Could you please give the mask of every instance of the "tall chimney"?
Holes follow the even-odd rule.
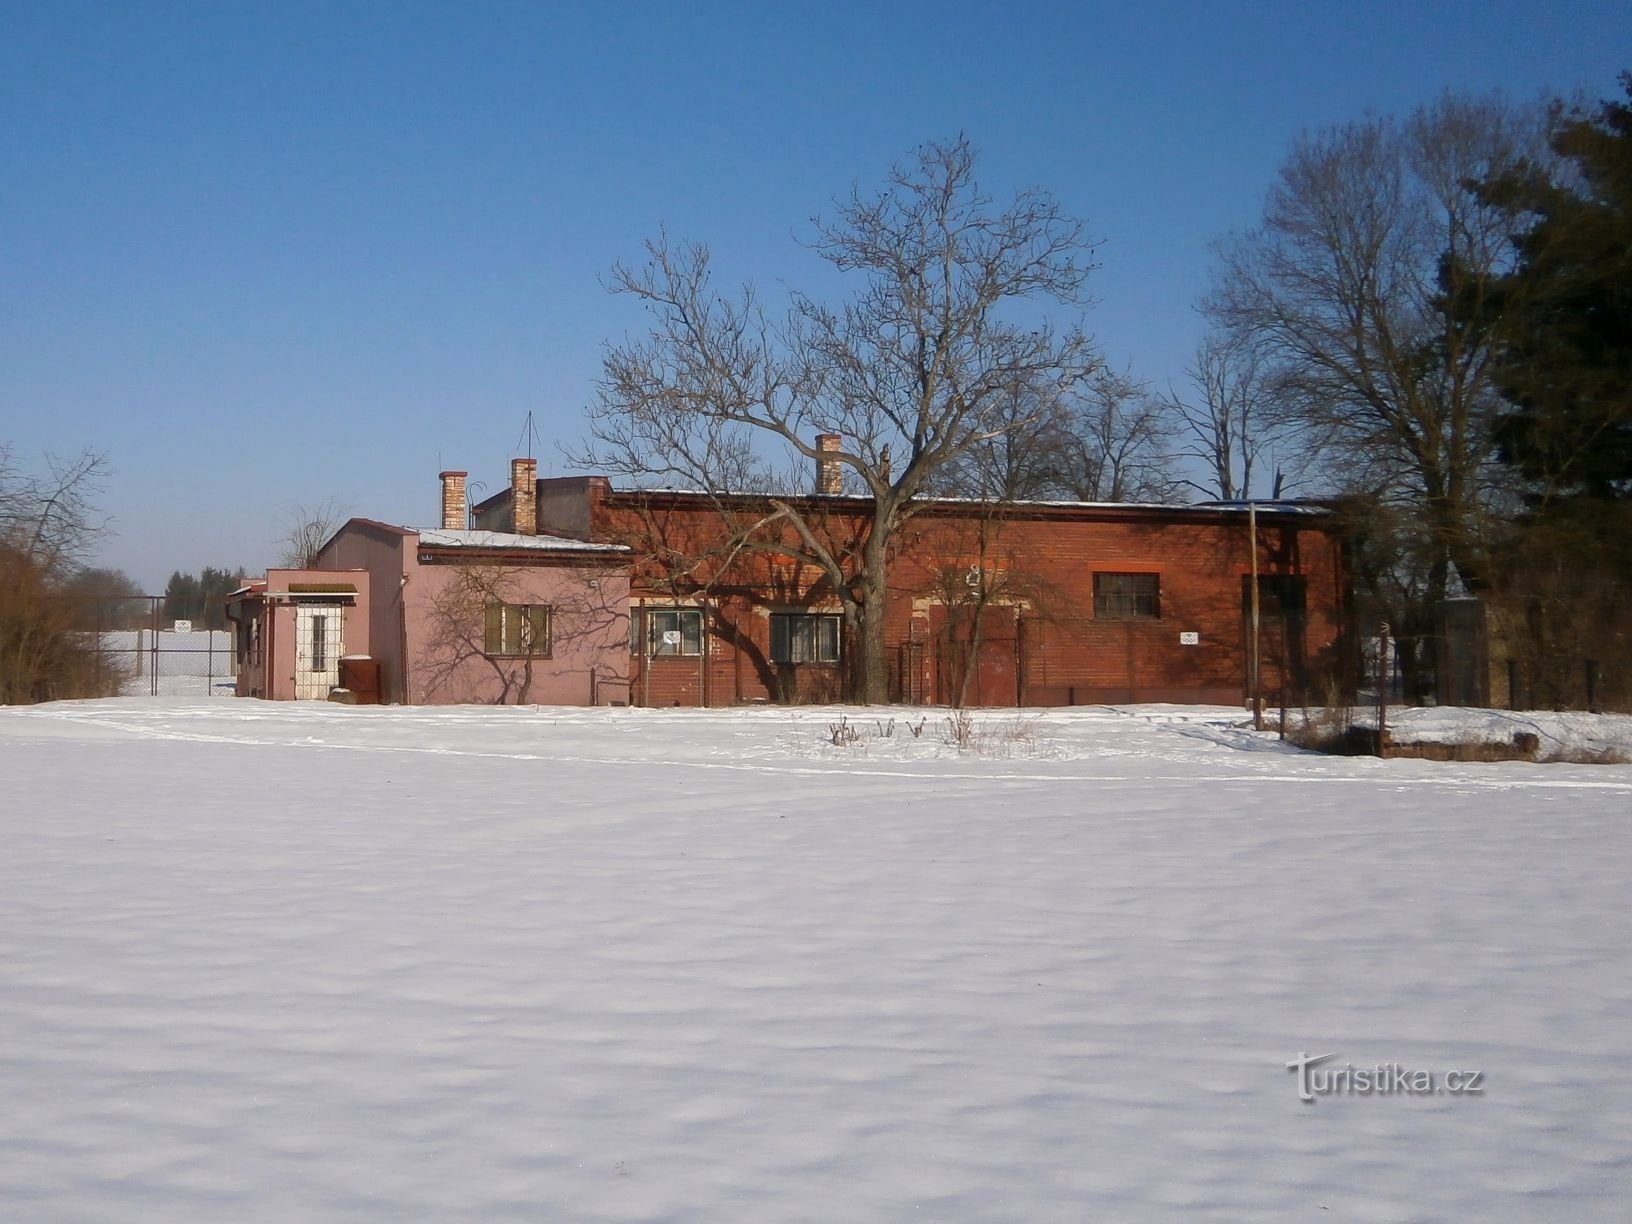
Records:
[[[440,473],[442,506],[441,515],[442,530],[464,530],[467,525],[467,471],[444,471]]]
[[[512,475],[511,479],[513,519],[513,531],[522,535],[537,535],[537,507],[536,460],[532,458],[518,458],[512,460]]]
[[[836,495],[842,493],[843,483],[842,465],[836,460],[819,453],[816,462],[816,481],[815,492],[820,495]],[[842,442],[841,434],[823,433],[816,436],[816,447],[819,452],[835,452],[840,449]]]

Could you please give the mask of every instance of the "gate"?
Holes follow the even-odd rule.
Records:
[[[107,696],[233,696],[236,684],[235,635],[225,624],[223,613],[211,612],[216,627],[163,618],[165,597],[156,595],[98,597],[66,597],[73,606],[73,623],[84,637],[95,643],[96,690]]]

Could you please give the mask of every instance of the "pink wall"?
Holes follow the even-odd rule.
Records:
[[[272,700],[293,700],[296,695],[295,607],[286,600],[291,585],[348,583],[356,588],[355,605],[343,609],[343,654],[371,654],[372,638],[370,628],[370,574],[359,570],[306,569],[272,569],[267,572],[267,590],[258,607],[261,640],[260,667],[248,663],[241,668],[237,691],[241,696],[256,692]]]
[[[418,533],[364,520],[352,520],[324,547],[320,562],[326,566],[366,569],[373,595],[368,610],[370,653],[382,663],[382,700],[417,704],[510,703],[585,705],[627,701],[628,568],[601,564],[578,565],[545,555],[462,561],[452,554],[421,564]],[[494,600],[505,603],[549,605],[552,609],[551,656],[531,660],[491,658],[484,652],[485,603]]]
[[[509,703],[583,705],[628,701],[628,577],[625,568],[508,562],[501,565],[473,565],[444,561],[420,565],[416,554],[410,556],[404,595],[410,651],[408,689],[412,703]],[[491,658],[484,653],[482,606],[491,599],[514,604],[540,604],[552,607],[551,656],[531,660]]]
[[[320,555],[320,564],[337,569],[364,569],[368,573],[372,595],[368,617],[370,652],[382,665],[381,702],[400,703],[404,700],[402,683],[405,616],[403,575],[416,560],[417,534],[361,519],[352,519],[330,540]]]

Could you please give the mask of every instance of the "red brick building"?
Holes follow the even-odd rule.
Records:
[[[1248,698],[1251,541],[1246,505],[1165,506],[1044,502],[993,504],[953,499],[926,502],[900,531],[891,571],[886,622],[891,697],[908,702],[1033,706],[1140,701],[1237,704]],[[842,700],[850,643],[837,598],[820,569],[776,550],[796,539],[785,524],[762,525],[770,505],[761,495],[619,490],[601,476],[532,480],[529,467],[510,487],[472,508],[471,528],[630,546],[634,558],[629,597],[629,700],[638,706],[727,705],[747,701]],[[1320,696],[1347,648],[1343,633],[1350,577],[1333,515],[1320,506],[1275,501],[1256,506],[1260,607],[1260,677],[1264,698]],[[791,501],[838,548],[865,538],[871,499],[817,492]]]

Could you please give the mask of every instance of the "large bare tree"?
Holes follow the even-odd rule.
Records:
[[[1486,530],[1493,496],[1492,431],[1498,412],[1488,334],[1453,317],[1448,301],[1476,299],[1511,259],[1509,220],[1467,188],[1539,149],[1540,115],[1501,101],[1447,96],[1401,120],[1373,117],[1300,138],[1281,169],[1258,228],[1220,245],[1221,273],[1205,306],[1218,324],[1267,362],[1283,424],[1298,431],[1333,490],[1365,494],[1413,525],[1409,532],[1424,541],[1420,594],[1403,611],[1408,639],[1421,641],[1435,605],[1459,582],[1473,592],[1487,583]]]
[[[1012,411],[1018,393],[1040,404],[1057,400],[1094,368],[1092,347],[1078,320],[1094,246],[1049,193],[1025,189],[1000,206],[979,187],[974,149],[963,139],[926,145],[892,170],[882,191],[852,193],[815,224],[814,251],[859,282],[852,296],[832,304],[795,292],[785,315],[774,321],[751,288],[729,296],[714,289],[706,247],[653,241],[644,264],[614,268],[611,288],[644,304],[652,325],[646,337],[608,345],[598,400],[591,410],[592,442],[574,459],[639,481],[672,483],[713,493],[740,550],[779,552],[815,568],[839,602],[850,631],[853,697],[875,703],[889,696],[883,614],[894,539],[940,476],[982,443],[1033,423],[1029,413]],[[840,466],[848,489],[866,499],[863,528],[832,530],[832,503],[793,496],[800,468],[808,472],[818,459]],[[763,503],[749,511],[725,492],[762,491]],[[839,435],[837,450],[818,451],[819,434]],[[1050,305],[1069,312],[1059,325],[1046,316]]]

